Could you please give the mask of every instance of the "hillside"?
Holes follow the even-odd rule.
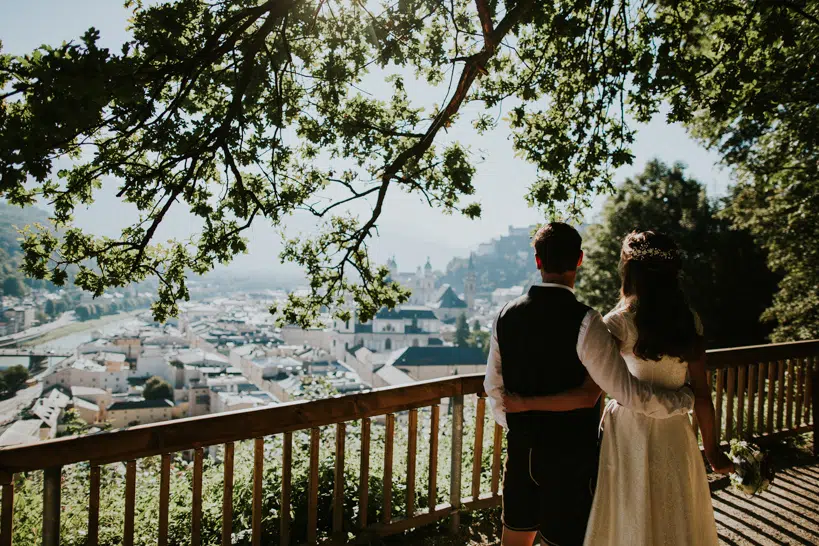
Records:
[[[472,259],[477,279],[477,290],[479,294],[491,293],[494,289],[529,284],[536,278],[530,240],[530,234],[535,226],[523,228],[514,228],[510,227],[508,233],[481,245],[473,251]],[[469,257],[456,257],[449,262],[441,282],[451,284],[456,291],[463,291],[463,282],[469,267]]]
[[[22,208],[0,201],[0,292],[10,292],[6,295],[19,295],[20,283],[14,283],[7,285],[6,281],[10,279],[18,279],[22,282],[24,276],[19,270],[22,253],[19,240],[21,235],[16,230],[32,223],[48,224],[49,215],[46,211],[33,207]],[[42,281],[26,281],[30,285],[34,283],[42,283]]]
[[[498,288],[506,288],[519,285],[527,286],[539,280],[539,275],[535,268],[531,236],[537,226],[518,228],[510,226],[507,234],[481,245],[473,251],[472,258],[477,280],[477,290],[479,294],[488,294]],[[457,257],[450,261],[440,282],[451,284],[456,291],[463,291],[463,283],[469,267],[469,257]],[[586,226],[582,225],[578,228],[582,236]]]
[[[26,225],[36,223],[48,224],[49,213],[41,209],[33,207],[21,208],[17,206],[10,205],[4,201],[0,201],[0,249],[6,252],[9,256],[13,257],[21,254],[19,242],[20,236],[15,228],[22,228]]]

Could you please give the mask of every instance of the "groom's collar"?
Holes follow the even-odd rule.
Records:
[[[534,287],[555,288],[562,288],[569,291],[574,294],[575,291],[574,288],[561,284],[556,283],[538,282],[533,285]]]

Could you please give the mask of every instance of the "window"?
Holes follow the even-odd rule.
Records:
[[[419,346],[419,342],[418,339],[414,339],[412,342],[412,346],[414,347],[418,347]]]
[[[350,323],[349,318],[345,323],[345,328],[348,329],[350,328]]]
[[[391,339],[387,338],[385,342],[385,350],[391,350],[392,348],[392,344]]]

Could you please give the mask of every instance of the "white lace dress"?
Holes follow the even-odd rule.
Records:
[[[718,540],[710,492],[702,459],[688,415],[681,415],[665,419],[652,419],[612,403],[604,418],[598,481],[584,546],[717,546]],[[621,341],[621,351],[631,373],[637,378],[665,388],[679,388],[686,382],[688,365],[676,358],[664,358],[660,361],[646,361],[634,356],[633,347],[637,337],[632,312],[616,309],[604,318],[611,332]]]

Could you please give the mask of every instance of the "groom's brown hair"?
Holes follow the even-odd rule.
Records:
[[[533,241],[535,252],[541,263],[543,272],[559,274],[569,271],[575,271],[582,252],[581,247],[582,239],[576,229],[569,225],[561,222],[551,222],[541,227],[534,236]]]

